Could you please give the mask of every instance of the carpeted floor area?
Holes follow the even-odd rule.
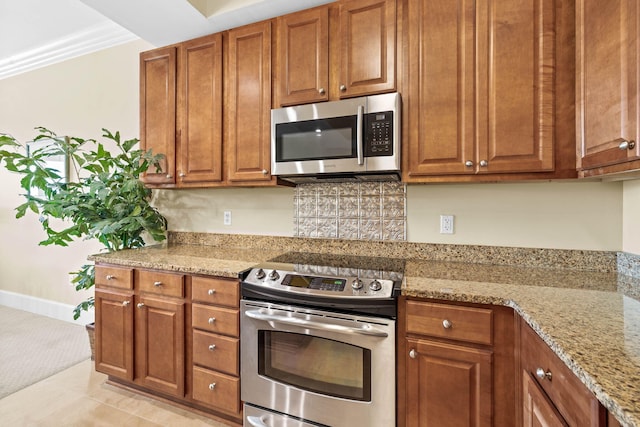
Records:
[[[4,397],[89,358],[91,353],[88,335],[84,327],[67,322],[0,305],[0,398]]]

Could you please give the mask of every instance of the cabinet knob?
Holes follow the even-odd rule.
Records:
[[[186,173],[182,172],[179,174],[179,178],[180,177],[182,178],[186,176]]]
[[[125,307],[129,306],[130,305],[130,301],[128,300],[126,300],[122,302],[122,306]]]
[[[211,325],[214,324],[216,320],[215,317],[211,317],[208,319],[208,323]]]
[[[156,281],[152,284],[156,287],[158,287],[162,285],[162,282],[160,281]]]
[[[536,376],[541,380],[543,380],[548,379],[550,382],[552,378],[552,374],[550,371],[546,371],[542,368],[540,367],[536,369]]]
[[[210,383],[209,386],[209,390],[213,391],[215,389],[216,385],[216,383]]]
[[[208,295],[211,296],[215,294],[216,292],[216,290],[214,289],[209,289],[208,291]]]
[[[487,167],[488,165],[488,161],[484,160],[481,160],[479,163],[480,167]]]
[[[324,95],[325,93],[325,89],[323,88],[319,88],[319,91],[318,89],[319,94]]]
[[[166,177],[167,179],[171,179],[174,177],[170,174],[167,174]]]
[[[347,87],[346,89],[346,85],[342,84],[339,87],[340,91],[342,92],[346,91]]]
[[[409,353],[409,355],[412,359],[416,359],[418,354],[416,350],[415,349],[411,349]]]
[[[442,321],[443,328],[447,329],[451,329],[453,325],[451,321],[447,319],[446,319]]]
[[[143,303],[138,303],[137,306],[137,308],[141,309],[142,308],[146,305]]]
[[[268,173],[269,172],[265,169],[263,169],[262,172],[263,175],[267,175]]]
[[[474,162],[470,160],[468,160],[465,162],[465,166],[468,167],[472,167],[474,164]]]
[[[216,347],[216,345],[214,344],[212,344],[208,346],[208,348],[210,351],[214,351]]]
[[[619,145],[619,149],[621,150],[625,150],[629,149],[630,150],[634,148],[635,146],[635,141],[633,141],[623,140]]]
[[[115,276],[113,275],[106,275],[106,280],[111,281],[109,280],[114,280],[115,278]]]

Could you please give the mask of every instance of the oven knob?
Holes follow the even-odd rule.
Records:
[[[358,279],[354,279],[352,283],[352,288],[356,290],[358,290],[362,288],[363,287],[363,283],[362,280]]]
[[[256,273],[256,278],[260,280],[262,280],[266,275],[266,274],[263,269],[259,269]]]
[[[273,270],[269,273],[268,278],[271,280],[277,280],[281,277],[280,276],[276,270]]]
[[[377,280],[373,280],[370,284],[369,286],[370,290],[374,291],[378,291],[382,289],[382,287],[381,283]]]

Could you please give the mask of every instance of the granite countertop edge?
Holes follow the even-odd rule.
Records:
[[[445,291],[420,289],[419,282],[431,280],[420,276],[409,276],[405,275],[402,292],[403,296],[461,302],[509,306],[514,309],[550,347],[554,352],[611,413],[626,427],[640,427],[640,412],[634,408],[633,413],[625,409],[593,376],[566,350],[561,337],[557,337],[546,325],[553,320],[544,319],[542,315],[530,312],[525,304],[521,304],[517,296],[509,295],[509,291],[501,292],[502,287],[518,286],[501,283],[490,283],[499,289],[493,292],[475,292],[471,290]],[[200,275],[209,275],[230,278],[238,278],[242,272],[257,264],[286,252],[282,249],[269,251],[239,250],[240,257],[234,260],[234,253],[230,253],[228,248],[218,248],[222,255],[218,258],[210,253],[216,249],[210,247],[206,249],[207,255],[199,253],[195,256],[190,251],[198,251],[191,245],[159,245],[139,249],[91,255],[88,259],[97,263],[115,264],[135,268],[146,268]],[[463,287],[469,282],[444,279],[449,283],[458,284]],[[472,282],[481,286],[490,282]],[[183,254],[179,251],[183,248],[189,248]]]

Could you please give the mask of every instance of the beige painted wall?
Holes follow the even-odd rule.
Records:
[[[575,182],[545,183],[519,184],[409,185],[407,199],[408,237],[410,241],[597,250],[620,250],[624,249],[640,254],[639,229],[634,220],[640,212],[640,205],[637,201],[640,187],[637,182],[619,183]],[[138,52],[152,48],[146,42],[138,41],[0,81],[0,132],[8,132],[23,141],[33,137],[33,126],[45,125],[59,133],[98,138],[102,127],[119,130],[127,137],[138,136]],[[96,252],[101,247],[87,242],[75,244],[70,248],[38,247],[36,243],[44,237],[34,216],[15,221],[13,208],[19,204],[17,178],[5,171],[0,171],[0,239],[0,291],[10,291],[73,305],[84,297],[72,291],[67,273],[82,265],[89,253]],[[293,235],[293,190],[289,188],[262,189],[240,188],[233,189],[164,190],[155,192],[154,202],[167,217],[171,230],[252,234]],[[456,234],[448,236],[438,234],[439,214],[453,214],[456,218]],[[232,210],[232,226],[224,226],[221,215],[224,210]]]
[[[622,241],[622,251],[640,255],[640,180],[624,181],[623,188],[623,218]]]

